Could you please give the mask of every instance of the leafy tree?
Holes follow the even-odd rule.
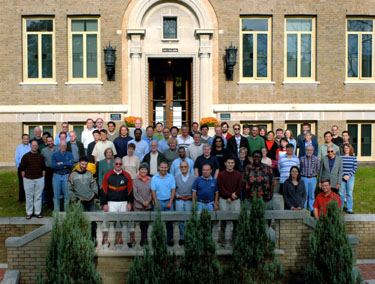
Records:
[[[233,252],[233,257],[234,257],[232,269],[235,284],[236,283],[261,283],[265,284],[280,283],[283,273],[283,272],[280,262],[275,259],[274,250],[275,246],[274,242],[270,240],[267,233],[265,215],[264,217],[265,206],[263,201],[260,197],[255,196],[252,201],[250,215],[249,216],[245,207],[242,207],[240,216],[238,221],[237,234],[234,245]]]
[[[314,231],[310,239],[310,253],[311,261],[308,265],[306,271],[306,283],[317,284],[321,283],[342,284],[346,284],[355,283],[353,268],[353,255],[352,250],[347,238],[345,224],[342,220],[340,210],[336,202],[327,203],[326,214],[321,216],[316,224]]]
[[[82,208],[80,203],[70,205],[64,218],[60,222],[58,215],[55,213],[51,235],[51,240],[48,248],[46,260],[47,268],[47,278],[46,283],[51,284],[70,283],[87,284],[92,284],[101,283],[100,276],[95,269],[94,255],[95,249],[94,244],[91,238],[91,228],[90,224],[83,214]],[[41,279],[37,280],[41,283]]]

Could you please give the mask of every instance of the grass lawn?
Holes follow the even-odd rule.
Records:
[[[354,192],[354,212],[360,214],[371,214],[375,213],[375,168],[360,168],[357,173],[356,176]],[[0,217],[21,216],[25,216],[25,204],[18,203],[18,186],[17,171],[4,171],[0,173]],[[52,215],[47,210],[45,206],[43,206],[43,213],[45,216]]]

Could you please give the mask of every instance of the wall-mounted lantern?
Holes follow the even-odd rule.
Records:
[[[232,42],[229,48],[228,46],[225,50],[226,50],[225,60],[226,66],[226,80],[233,80],[233,75],[234,67],[236,64],[237,52],[237,48],[232,45]]]
[[[107,81],[115,81],[115,71],[116,53],[116,49],[111,46],[109,41],[109,45],[104,49],[104,61],[106,69],[107,79]]]

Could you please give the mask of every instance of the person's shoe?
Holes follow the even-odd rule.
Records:
[[[312,215],[310,216],[314,218],[315,216],[314,215],[314,211],[311,211],[310,215]]]
[[[183,246],[185,242],[182,238],[180,241],[179,239],[179,246]]]
[[[174,245],[173,241],[168,241],[167,244],[170,248],[171,247]]]
[[[346,210],[347,214],[355,214],[354,211],[350,210],[349,212],[347,209],[347,212]]]
[[[27,215],[26,218],[28,220],[30,220],[32,216],[31,215]]]
[[[128,247],[128,248],[132,248],[133,246],[131,242],[129,242],[127,243]]]

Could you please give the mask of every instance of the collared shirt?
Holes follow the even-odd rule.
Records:
[[[320,167],[320,160],[316,155],[315,157],[314,155],[310,157],[306,156],[300,157],[300,172],[301,176],[306,177],[315,177],[318,175]]]
[[[259,136],[258,136],[255,138],[252,137],[254,136],[250,136],[248,137],[247,137],[250,149],[250,151],[249,155],[252,156],[253,152],[256,150],[260,150],[265,147],[265,142],[263,138]]]
[[[336,154],[336,155],[340,155],[340,151],[339,147],[335,144],[331,143],[331,145],[325,144],[325,143],[320,145],[319,150],[318,156],[321,160],[323,156],[327,156],[327,151],[328,147],[333,147]]]
[[[52,169],[53,167],[55,173],[60,174],[69,174],[74,163],[74,159],[72,153],[67,151],[63,153],[60,151],[53,153],[52,158]],[[62,162],[62,164],[57,164],[58,162]]]
[[[274,189],[275,183],[273,180],[274,176],[272,170],[268,165],[262,164],[258,167],[252,166],[254,165],[250,163],[250,164],[246,166],[244,174],[245,189],[244,193],[246,198],[252,198],[256,194],[260,197],[262,197],[265,202],[272,200]]]
[[[149,146],[146,141],[142,140],[141,140],[137,142],[136,140],[132,140],[132,143],[135,144],[136,148],[135,147],[134,155],[135,155],[140,159],[138,160],[142,161],[144,157],[149,151]]]
[[[160,177],[159,172],[151,178],[151,190],[156,192],[157,201],[158,200],[169,200],[171,197],[172,190],[176,188],[175,179],[171,174],[167,173],[165,177]]]
[[[182,180],[185,184],[186,182],[189,178],[189,177],[190,176],[188,172],[186,176],[185,176],[181,174],[181,175]]]
[[[79,153],[77,143],[72,143],[71,141],[71,145],[72,153],[74,158],[74,162],[78,162],[79,158]]]
[[[162,134],[158,135],[160,134],[154,133],[153,136],[155,138],[159,141],[163,140],[164,139],[164,135]]]
[[[300,167],[300,163],[298,157],[293,154],[291,158],[289,158],[287,154],[278,160],[278,167],[280,174],[280,182],[281,184],[289,177],[290,173],[290,168],[293,166],[297,166],[298,168]]]
[[[148,145],[148,152],[152,151],[151,150],[151,142],[154,141],[158,141],[159,143],[159,140],[157,138],[153,137],[150,139],[150,138],[146,136],[147,137],[142,138],[142,140],[146,142]]]
[[[170,173],[174,176],[178,176],[176,175],[181,174],[180,165],[183,160],[180,157],[178,158],[172,162],[170,169]],[[194,175],[194,163],[191,159],[186,157],[184,161],[185,161],[188,163],[189,167],[189,173],[193,175]]]
[[[52,166],[52,156],[54,153],[59,151],[58,147],[54,146],[52,149],[48,147],[43,148],[41,152],[41,153],[45,158],[45,166],[51,168]]]
[[[194,139],[189,135],[185,138],[181,135],[177,138],[178,146],[180,147],[184,147],[186,150],[193,142],[194,144]]]
[[[196,160],[194,164],[194,169],[197,168],[200,177],[202,174],[202,169],[205,164],[209,164],[211,167],[212,171],[211,176],[214,177],[216,170],[220,169],[220,165],[219,161],[216,157],[211,155],[207,158],[203,155],[200,155]]]
[[[319,193],[316,198],[313,205],[314,208],[318,209],[318,216],[321,216],[322,214],[326,214],[326,207],[327,203],[336,201],[340,209],[341,207],[341,200],[339,196],[340,195],[338,195],[332,191],[331,191],[329,195],[327,196],[324,195],[324,192]]]
[[[92,142],[94,141],[93,133],[94,129],[94,127],[92,130],[86,129],[82,132],[81,137],[81,141],[83,144],[85,149],[87,149],[88,145]]]
[[[158,151],[162,153],[163,153],[170,148],[167,142],[167,140],[163,139],[159,141],[158,146]]]
[[[31,149],[30,144],[24,145],[23,143],[16,148],[15,159],[15,163],[17,168],[19,168],[21,161],[22,157],[27,153],[31,151]]]
[[[97,162],[102,160],[105,159],[105,155],[104,152],[107,148],[111,148],[115,156],[117,153],[114,145],[112,141],[107,140],[105,141],[100,141],[97,143],[96,144],[93,150],[92,155],[97,157]]]
[[[193,186],[192,191],[195,191],[197,195],[197,200],[208,201],[213,201],[215,198],[215,193],[218,192],[217,180],[211,176],[207,179],[202,176],[201,176],[195,180]]]

